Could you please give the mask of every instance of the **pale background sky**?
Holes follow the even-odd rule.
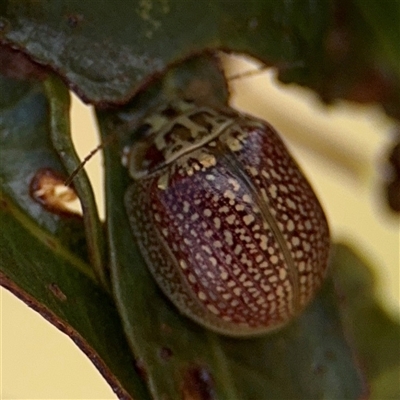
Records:
[[[293,85],[287,86],[274,84],[273,73],[267,73],[234,81],[235,102],[237,107],[252,113],[267,120],[278,129],[289,146],[311,182],[327,213],[334,239],[348,241],[368,260],[379,268],[376,272],[380,298],[391,313],[399,316],[399,219],[392,216],[381,202],[380,193],[381,176],[384,170],[383,156],[390,146],[394,125],[377,106],[357,106],[343,102],[330,107],[323,106],[312,93]],[[116,399],[115,395],[91,363],[67,336],[63,334],[5,290],[1,288],[0,295],[1,354],[0,377],[0,399]],[[96,146],[96,134],[91,110],[73,96],[72,111],[72,131],[82,158]],[[93,182],[101,213],[102,214],[100,153],[88,163],[86,168]],[[248,71],[249,65],[240,65]]]

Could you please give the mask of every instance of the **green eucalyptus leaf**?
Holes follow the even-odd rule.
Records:
[[[356,252],[346,245],[338,245],[335,250],[335,256],[333,260],[333,268],[335,272],[335,279],[342,295],[342,308],[344,325],[352,334],[354,345],[369,382],[372,399],[400,399],[400,385],[399,381],[400,361],[400,320],[387,312],[377,298],[373,270]]]
[[[27,53],[37,62],[49,66],[59,73],[82,98],[98,106],[104,106],[110,103],[126,103],[142,86],[143,80],[177,62],[205,50],[220,50],[247,54],[279,69],[279,77],[285,82],[294,82],[314,88],[326,101],[343,98],[366,102],[381,102],[390,114],[399,118],[400,100],[399,49],[399,0],[388,0],[383,5],[377,0],[360,1],[322,0],[299,0],[288,2],[280,0],[227,0],[199,1],[195,0],[101,1],[58,0],[51,2],[23,2],[12,0],[3,0],[0,5],[0,40]]]
[[[48,210],[46,202],[42,204],[34,200],[36,190],[40,190],[32,183],[41,177],[66,179],[67,175],[50,140],[50,129],[49,103],[46,97],[43,82],[33,79],[9,78],[0,74],[0,283],[11,291],[53,324],[71,337],[93,362],[120,398],[147,399],[146,389],[135,371],[135,365],[122,331],[120,320],[110,296],[97,282],[88,260],[82,217],[57,209]],[[8,76],[13,74],[12,69],[7,71]],[[20,67],[24,64],[17,62]],[[46,172],[43,176],[40,171]]]
[[[212,398],[231,400],[258,399],[262,398],[289,399],[358,398],[366,393],[363,377],[354,361],[354,355],[344,335],[338,310],[338,302],[330,278],[318,297],[302,316],[286,328],[276,333],[252,339],[234,339],[215,334],[199,326],[181,315],[161,293],[146,266],[132,235],[123,201],[126,189],[131,183],[126,170],[121,163],[122,145],[115,144],[105,148],[107,228],[110,248],[110,268],[115,299],[124,324],[126,335],[133,351],[146,375],[150,391],[155,399]],[[126,126],[135,126],[127,122],[128,116],[133,122],[159,99],[167,99],[173,91],[168,82],[175,81],[177,94],[181,92],[181,80],[172,77],[185,76],[186,65],[182,64],[168,74],[163,82],[154,82],[148,93],[143,93],[124,109],[114,112],[98,112],[99,123],[104,139],[119,130],[127,132]],[[205,83],[210,73],[214,82],[216,73],[211,74],[212,68],[202,71],[202,64],[192,79],[197,81],[201,75]],[[226,99],[225,87],[220,85],[221,96],[214,95],[214,99]],[[184,81],[184,86],[192,86],[190,81]],[[191,70],[196,62],[192,61],[190,65]],[[169,88],[169,95],[163,92]]]
[[[383,2],[380,0],[355,0],[355,3],[360,13],[371,32],[371,36],[374,38],[372,52],[378,58],[378,62],[387,61],[391,66],[393,71],[400,80],[400,23],[400,0],[387,0]]]
[[[168,65],[205,49],[223,48],[248,53],[282,68],[296,70],[301,77],[310,74],[314,55],[321,52],[328,25],[330,6],[328,0],[322,0],[317,3],[304,0],[288,3],[277,0],[264,1],[252,0],[231,1],[221,0],[204,2],[195,0],[121,1],[56,1],[51,4],[36,2],[20,2],[5,0],[0,10],[0,24],[3,41],[18,47],[32,56],[36,61],[50,66],[67,79],[71,86],[91,103],[120,102],[126,100],[136,92],[142,80],[150,74],[161,71]]]

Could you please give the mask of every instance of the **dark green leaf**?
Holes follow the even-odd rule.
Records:
[[[146,1],[56,1],[51,4],[36,2],[19,2],[5,0],[0,10],[0,21],[3,41],[17,46],[28,53],[37,61],[52,67],[68,80],[73,88],[92,103],[119,102],[126,100],[136,92],[143,79],[154,72],[163,70],[168,65],[207,48],[221,48],[248,53],[269,63],[293,72],[293,76],[301,77],[312,76],[315,69],[315,63],[320,57],[329,25],[330,13],[330,2],[326,0],[315,2],[307,0],[298,0],[294,2],[247,0],[233,1],[225,0],[203,1],[192,0]]]
[[[145,399],[147,395],[145,387],[134,370],[134,363],[123,335],[120,320],[113,303],[108,294],[97,284],[92,271],[87,262],[83,223],[81,218],[67,213],[47,211],[44,206],[34,201],[32,195],[32,181],[40,170],[49,172],[50,176],[65,177],[66,173],[62,166],[49,138],[49,127],[48,104],[42,83],[38,81],[29,82],[0,76],[0,278],[1,283],[73,339],[89,357],[108,381],[119,397]]]
[[[315,90],[325,99],[329,101],[336,98],[343,98],[364,103],[379,102],[390,115],[400,119],[400,69],[398,43],[400,36],[399,20],[400,14],[400,0],[388,0],[384,1],[372,0],[335,0],[330,28],[326,41],[324,59],[321,63],[316,62],[317,70],[321,64],[320,74],[307,77],[305,83]]]
[[[183,396],[198,398],[213,398],[235,400],[269,398],[280,399],[357,398],[364,394],[364,382],[353,360],[352,350],[345,340],[337,308],[337,300],[330,279],[326,284],[323,291],[304,315],[288,327],[278,333],[249,340],[229,339],[205,330],[179,314],[160,292],[146,267],[132,236],[123,202],[124,194],[129,182],[127,172],[121,165],[121,147],[116,145],[105,148],[106,174],[107,218],[111,260],[111,272],[115,296],[129,342],[134,352],[146,374],[151,392],[156,399],[177,399]],[[155,88],[161,91],[158,95],[155,89],[154,98],[145,92],[123,110],[113,113],[99,113],[99,119],[104,139],[118,128],[117,121],[122,121],[122,127],[130,126],[128,116],[133,121],[158,99],[167,98],[164,91],[172,85],[155,83]],[[185,64],[176,68],[176,76],[185,75]],[[179,79],[173,80],[174,74],[171,70],[165,80],[177,82],[179,91]],[[197,81],[201,75],[201,66],[192,79]],[[202,75],[205,83],[210,69]],[[183,85],[191,86],[190,80]]]
[[[374,39],[372,52],[381,59],[389,63],[399,79],[400,77],[400,0],[355,0],[356,5],[366,24],[368,25]]]
[[[280,0],[225,0],[203,1],[192,0],[124,1],[111,2],[105,0],[97,1],[59,0],[51,3],[4,0],[0,6],[0,40],[21,49],[42,64],[48,65],[61,74],[84,99],[99,106],[109,103],[124,103],[135,94],[149,76],[164,69],[170,64],[209,48],[245,53],[279,69],[283,82],[296,82],[313,88],[327,101],[342,97],[363,102],[381,102],[389,113],[400,118],[399,27],[399,0],[387,0],[383,3],[377,0],[360,1],[324,0],[317,1],[299,0],[288,2]]]
[[[399,380],[400,364],[400,321],[387,313],[376,298],[374,276],[370,268],[361,257],[354,253],[348,246],[338,245],[335,250],[335,256],[333,260],[333,265],[336,281],[343,296],[343,316],[345,325],[352,335],[356,350],[367,376],[370,386],[372,399],[400,399],[400,384]]]

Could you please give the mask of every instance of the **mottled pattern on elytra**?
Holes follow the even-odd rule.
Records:
[[[271,330],[283,325],[307,305],[321,284],[326,269],[329,246],[329,232],[323,212],[311,188],[277,135],[267,124],[238,115],[236,119],[211,141],[198,147],[191,146],[189,152],[184,152],[171,162],[167,156],[162,169],[133,183],[127,193],[125,201],[132,228],[148,266],[162,289],[184,314],[217,331],[234,335],[243,335]],[[168,150],[165,140],[163,145],[146,153],[145,158],[157,153],[157,159],[162,160],[163,146]]]
[[[246,144],[241,151],[236,153],[237,158],[251,178],[256,190],[267,203],[280,231],[284,238],[285,243],[296,266],[297,278],[299,289],[299,299],[301,306],[306,305],[314,295],[315,289],[321,285],[325,272],[329,250],[329,231],[323,211],[312,189],[295,162],[288,154],[285,146],[272,128],[263,130],[252,130],[248,136]],[[259,147],[262,151],[254,152]]]

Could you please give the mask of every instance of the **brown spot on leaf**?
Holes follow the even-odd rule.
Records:
[[[68,14],[66,17],[66,19],[67,23],[70,28],[75,28],[79,26],[84,19],[84,16],[81,14]]]
[[[391,98],[393,94],[393,80],[391,76],[387,76],[384,72],[377,69],[371,69],[366,70],[363,74],[360,74],[359,78],[354,80],[354,84],[350,88],[347,97],[348,100],[364,103],[378,102],[382,103]]]
[[[400,178],[391,182],[387,185],[387,189],[386,192],[388,204],[391,209],[396,212],[400,212]]]
[[[78,210],[77,205],[78,198],[74,189],[68,186],[65,186],[63,177],[56,171],[48,168],[49,169],[42,169],[38,170],[32,179],[30,185],[30,191],[31,197],[49,211],[57,214],[73,216],[71,215],[82,215]]]
[[[337,358],[335,352],[331,350],[327,350],[326,352],[325,350],[325,357],[328,359],[326,360],[332,361],[336,361]]]
[[[148,380],[148,376],[147,371],[144,364],[143,360],[139,359],[136,359],[134,365],[135,370],[142,379],[143,381],[147,381]]]
[[[0,44],[0,73],[9,78],[24,80],[43,80],[47,77],[47,72],[45,68],[34,62],[25,54],[23,52],[10,48],[9,46]]]
[[[395,144],[389,156],[389,162],[392,166],[395,171],[396,175],[400,177],[400,141],[396,144]]]
[[[0,198],[0,209],[5,210],[3,211],[7,211],[8,207],[8,203],[6,199],[2,198]]]
[[[10,29],[11,25],[9,21],[4,18],[0,17],[0,32],[1,34],[5,34]]]
[[[319,364],[315,366],[313,370],[314,374],[318,376],[324,376],[322,375],[326,374],[327,370],[326,366]]]
[[[212,376],[208,370],[204,367],[198,365],[189,367],[185,372],[183,377],[182,388],[181,392],[183,400],[211,400],[216,398],[214,387],[214,382]]]
[[[48,286],[48,288],[53,295],[59,300],[64,302],[65,301],[67,300],[67,297],[62,291],[56,283],[50,283]]]
[[[172,329],[168,324],[163,323],[160,327],[162,332],[167,334],[171,334],[173,330]]]
[[[58,245],[56,241],[50,238],[46,237],[44,240],[45,242],[48,246],[49,247],[54,250],[57,249]]]
[[[385,191],[387,203],[391,210],[395,212],[400,213],[400,127],[397,127],[395,131],[395,136],[388,158],[389,169],[385,184],[386,186]]]
[[[171,349],[167,347],[162,347],[159,351],[159,357],[164,361],[169,361],[169,360],[173,355],[173,353]]]

